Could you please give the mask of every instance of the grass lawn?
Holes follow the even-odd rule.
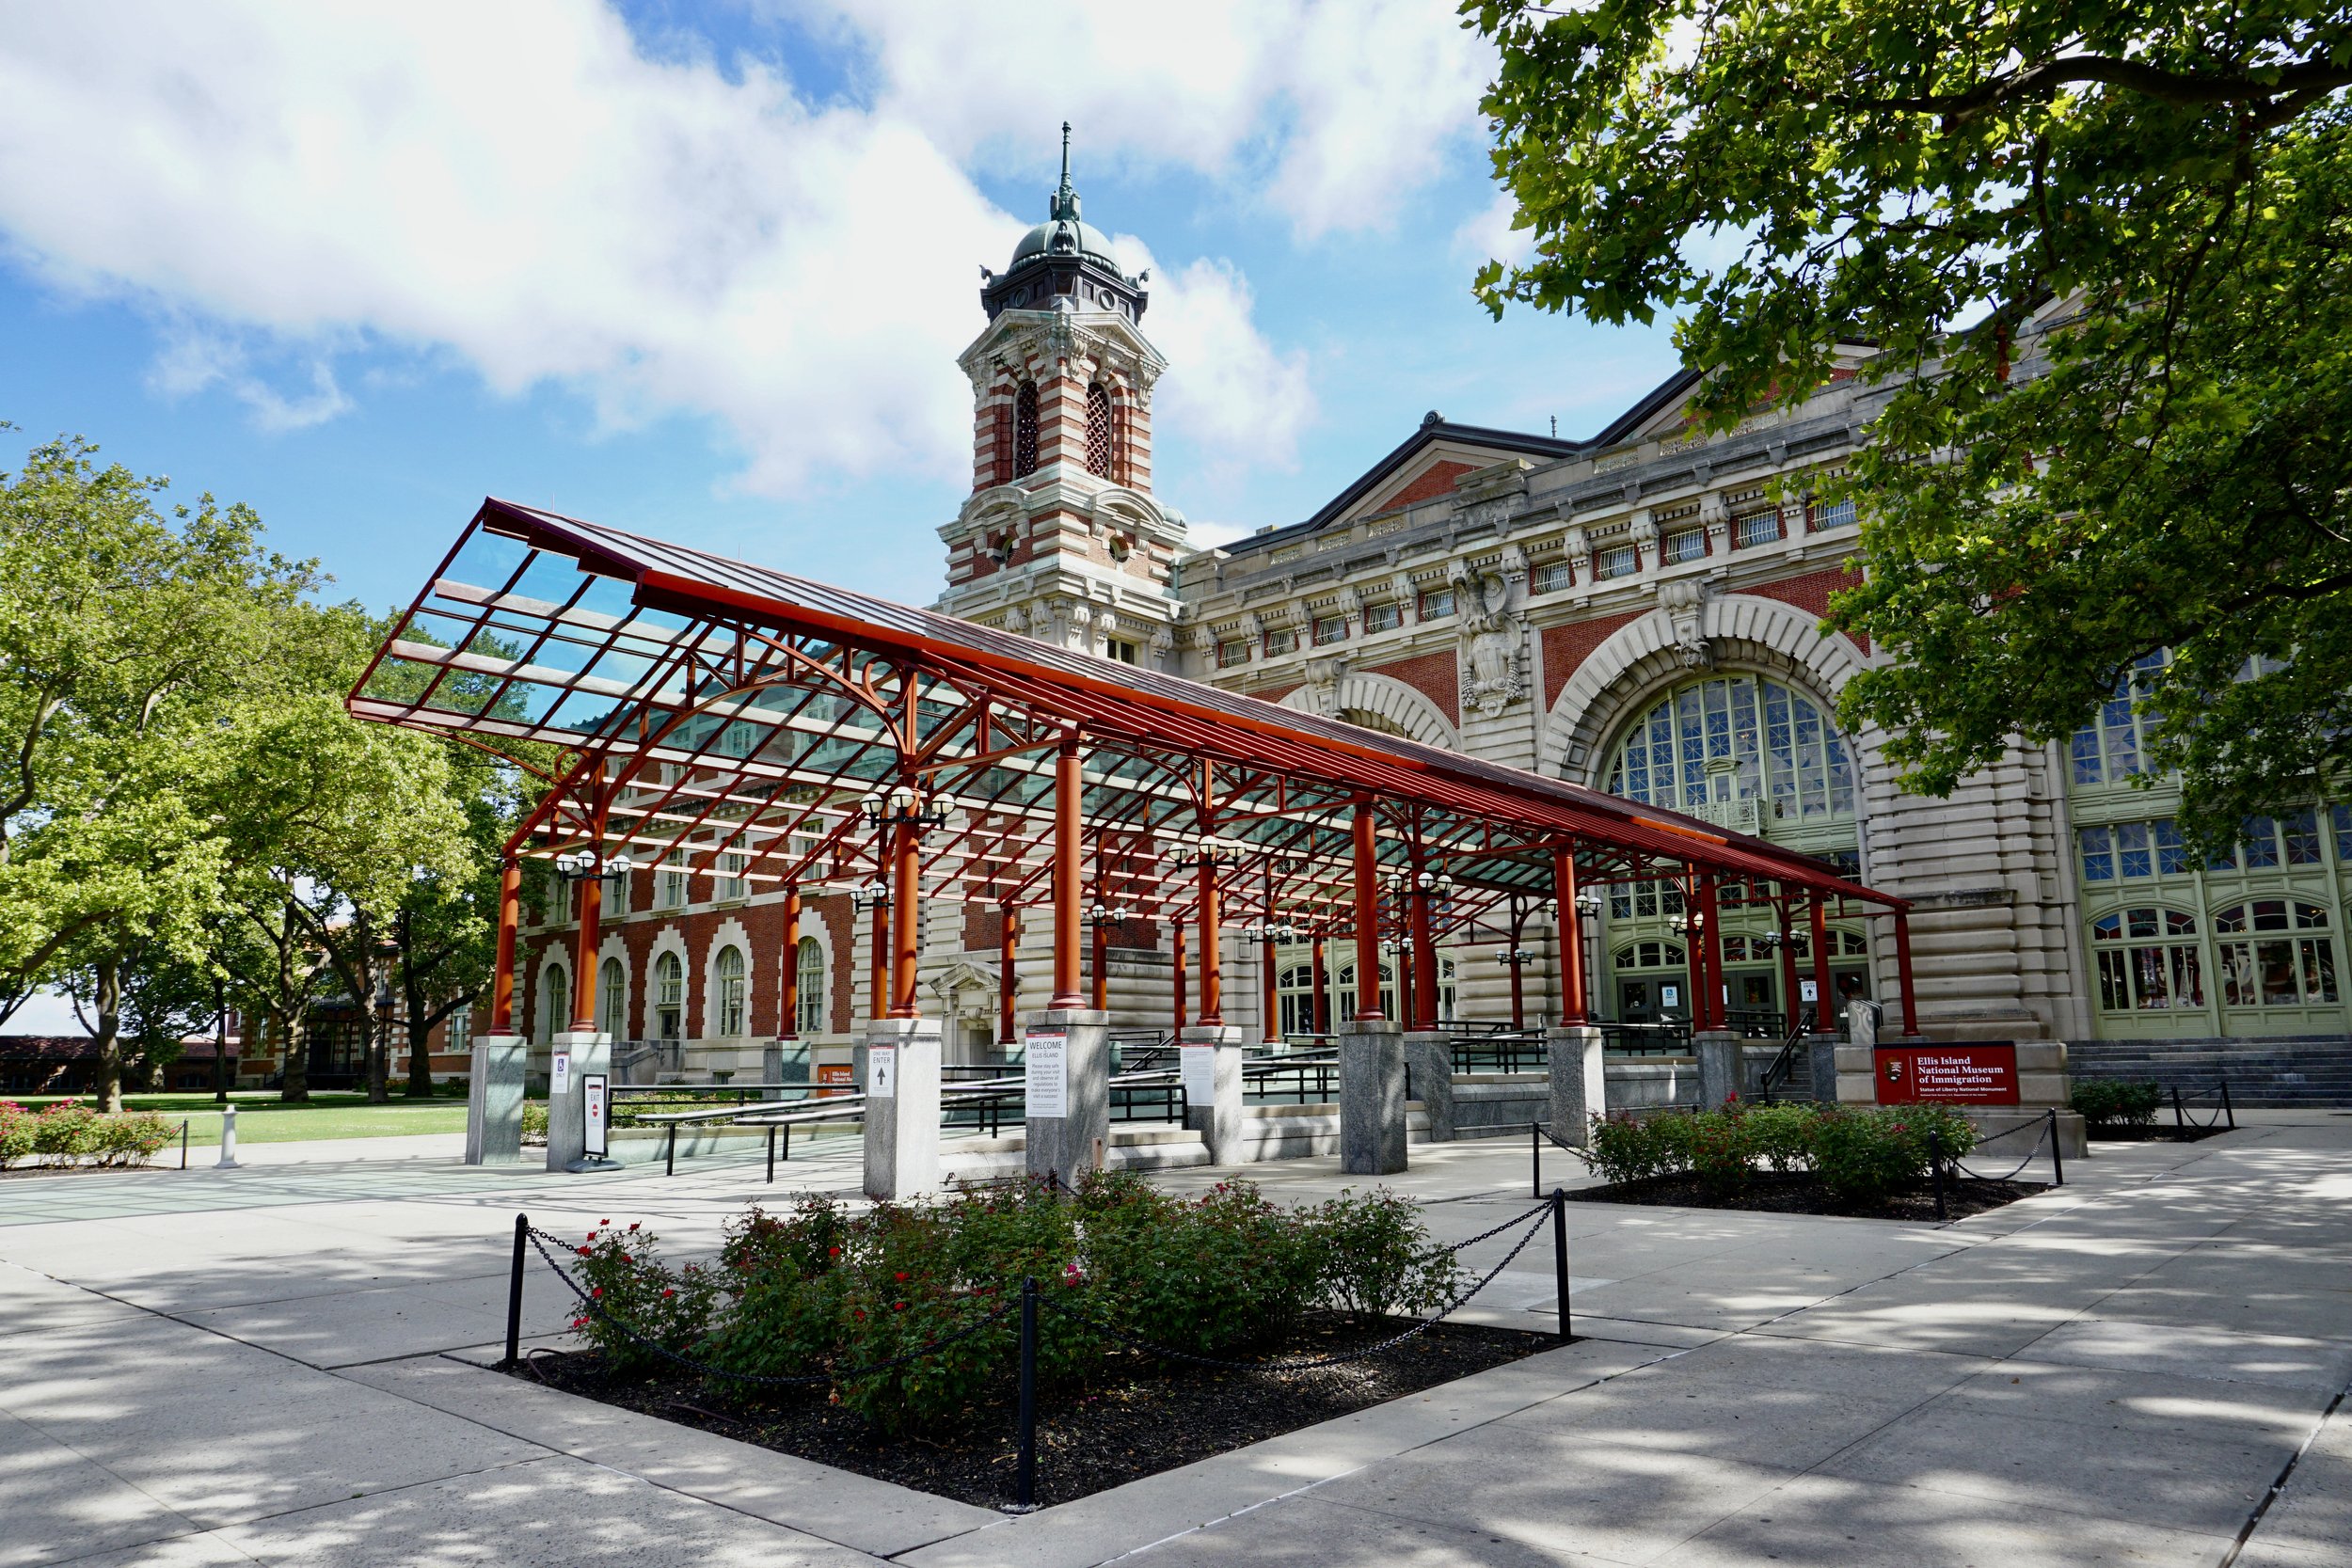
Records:
[[[396,1087],[389,1104],[370,1105],[361,1093],[314,1091],[307,1104],[283,1102],[274,1091],[243,1091],[230,1096],[237,1109],[240,1144],[353,1138],[463,1132],[468,1109],[463,1099],[405,1100]],[[221,1118],[211,1092],[126,1095],[126,1109],[157,1112],[174,1121],[189,1119],[191,1146],[218,1145]],[[0,1095],[36,1110],[64,1097]]]

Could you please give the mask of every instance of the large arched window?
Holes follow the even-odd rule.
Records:
[[[1097,382],[1089,388],[1087,402],[1087,467],[1091,474],[1105,478],[1112,478],[1114,439],[1113,427],[1113,405],[1109,391]]]
[[[540,1031],[541,1043],[551,1043],[553,1034],[570,1028],[570,1003],[567,973],[559,965],[550,963],[543,972],[541,993],[545,1004]]]
[[[2328,925],[2328,911],[2321,905],[2295,898],[2258,898],[2225,908],[2214,915],[2225,1007],[2266,1007],[2330,1005],[2340,1000],[2331,939],[2324,934]]]
[[[720,951],[713,967],[714,991],[713,1001],[714,1033],[719,1037],[736,1037],[745,1034],[745,962],[741,949],[730,944]]]
[[[1036,383],[1025,380],[1016,390],[1014,407],[1013,474],[1016,479],[1035,472],[1038,467],[1040,440],[1039,396]]]
[[[1335,1022],[1343,1022],[1354,1020],[1357,1010],[1357,966],[1352,960],[1337,971],[1333,980]],[[1382,1017],[1390,1022],[1399,1019],[1395,988],[1395,971],[1390,963],[1384,961],[1379,964],[1379,1002]]]
[[[1741,674],[1710,678],[1681,688],[1656,705],[1622,741],[1608,776],[1608,791],[1654,805],[1687,811],[1754,799],[1766,817],[1826,820],[1853,815],[1853,777],[1843,741],[1817,704],[1785,686],[1760,677]]]
[[[825,991],[826,974],[823,949],[814,937],[803,937],[799,942],[796,957],[796,1032],[803,1036],[823,1032],[826,1019]]]
[[[1302,954],[1277,971],[1277,992],[1279,1030],[1283,1037],[1306,1036],[1317,1033],[1314,1005],[1314,973],[1311,955]]]
[[[627,978],[625,967],[618,958],[605,958],[599,968],[599,986],[596,1022],[598,1031],[617,1038],[627,1031]]]
[[[2202,960],[2195,915],[2157,907],[2137,907],[2110,912],[2092,921],[2091,935],[2102,1009],[2108,1011],[2203,1008]],[[2228,948],[2225,944],[2225,974],[2229,973]]]
[[[675,1041],[682,1037],[684,990],[682,963],[676,953],[661,953],[655,964],[654,1007],[655,1036],[660,1039]]]

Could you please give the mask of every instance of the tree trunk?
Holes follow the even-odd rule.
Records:
[[[226,1018],[225,989],[223,983],[215,977],[215,1052],[214,1074],[215,1101],[224,1104],[228,1101],[230,1081],[226,1042]]]
[[[408,1037],[407,1096],[411,1098],[429,1098],[433,1092],[429,1047],[432,1023],[422,1000],[411,987],[406,995],[406,1030]]]
[[[310,1096],[307,1074],[308,1064],[307,1008],[297,1007],[278,1014],[281,1058],[281,1100],[290,1102],[308,1102]]]
[[[122,1067],[119,1031],[120,993],[120,978],[118,959],[109,954],[97,962],[98,1062],[94,1096],[98,1110],[108,1114],[121,1113],[123,1106],[121,1076]]]

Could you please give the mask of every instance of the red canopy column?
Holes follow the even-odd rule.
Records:
[[[1424,875],[1417,854],[1409,875],[1406,895],[1410,901],[1408,926],[1411,949],[1411,1005],[1408,1010],[1408,1028],[1424,1030],[1436,1027],[1438,1008],[1438,972],[1429,908],[1434,890],[1424,885]]]
[[[1694,1027],[1703,1030],[1721,1030],[1726,1025],[1723,990],[1723,963],[1721,952],[1716,875],[1702,871],[1696,880],[1693,967],[1698,976],[1699,993],[1693,1007]]]
[[[1171,919],[1172,959],[1171,1000],[1173,1030],[1180,1035],[1187,1023],[1187,927],[1184,920],[1179,916]]]
[[[1008,902],[1000,907],[998,1033],[1000,1045],[1010,1046],[1017,1038],[1015,1015],[1017,950],[1021,918],[1019,910]]]
[[[1318,1035],[1327,1035],[1330,1031],[1330,1002],[1327,980],[1327,937],[1318,930],[1313,936],[1311,947],[1312,975],[1312,1032]]]
[[[519,923],[519,895],[520,870],[518,861],[510,855],[502,863],[500,887],[495,965],[490,1005],[489,1032],[495,1034],[510,1033],[513,1028],[516,947]]]
[[[1066,735],[1057,753],[1053,891],[1055,907],[1053,1009],[1074,1009],[1085,1006],[1086,998],[1079,986],[1078,932],[1080,922],[1080,815],[1082,784],[1077,736]]]
[[[869,953],[869,1019],[880,1020],[888,1015],[889,972],[890,914],[887,884],[882,881],[880,872],[870,898]]]
[[[576,940],[572,1011],[569,1028],[577,1032],[594,1032],[597,990],[597,958],[600,942],[601,875],[582,876],[578,884],[579,928]]]
[[[1222,1027],[1220,896],[1217,883],[1219,849],[1205,843],[1199,873],[1198,929],[1200,1002],[1197,1022],[1203,1027]]]
[[[782,964],[781,1015],[777,1033],[780,1039],[789,1040],[798,1038],[800,922],[803,911],[802,896],[796,884],[787,889],[784,904],[784,928],[780,945]]]
[[[1580,890],[1575,864],[1573,844],[1553,850],[1553,876],[1563,991],[1562,1024],[1583,1025],[1589,1018],[1581,911],[1577,905]]]
[[[1357,1022],[1382,1022],[1384,1016],[1380,1008],[1377,859],[1373,804],[1361,800],[1355,805],[1352,823],[1353,875],[1353,906],[1357,957]]]
[[[900,821],[895,828],[892,898],[893,951],[890,1017],[907,1019],[918,1016],[917,1003],[920,826],[914,820]],[[910,815],[915,808],[914,797],[908,797]]]

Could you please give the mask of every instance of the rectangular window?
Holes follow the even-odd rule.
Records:
[[[2149,827],[2144,823],[2120,824],[2115,830],[2115,837],[2119,874],[2124,878],[2149,878],[2153,872],[2151,855]]]
[[[1400,607],[1394,601],[1383,601],[1366,606],[1364,611],[1364,628],[1367,633],[1394,629],[1401,622]]]
[[[2185,874],[2192,870],[2192,863],[2175,822],[2169,818],[2153,823],[2153,833],[2157,851],[2158,870],[2160,875]]]
[[[1316,617],[1312,624],[1312,640],[1315,646],[1323,646],[1345,641],[1347,636],[1347,620],[1343,614]]]
[[[1856,520],[1855,504],[1851,499],[1833,503],[1813,505],[1809,508],[1812,531],[1819,532],[1853,524]]]
[[[749,855],[739,852],[724,852],[718,857],[713,898],[723,900],[744,898],[747,895],[748,883],[741,874],[748,866]]]
[[[1777,507],[1742,514],[1734,519],[1735,548],[1756,547],[1778,541],[1783,537],[1780,513]]]
[[[2242,826],[2243,846],[2246,866],[2249,869],[2274,868],[2280,864],[2280,854],[2275,823],[2268,816],[2247,818]]]
[[[1455,610],[1454,590],[1450,586],[1424,591],[1419,596],[1419,618],[1423,621],[1453,615]]]
[[[1704,558],[1707,553],[1706,532],[1702,526],[1667,532],[1661,538],[1661,559],[1666,563],[1680,563]]]
[[[2352,806],[2335,805],[2331,809],[2336,855],[2340,864],[2352,864]]]
[[[2104,827],[2080,829],[2078,834],[2083,878],[2086,882],[2113,880],[2115,874],[2111,830]]]
[[[2284,859],[2287,865],[2316,865],[2322,863],[2321,844],[2315,811],[2307,809],[2289,815],[2279,821],[2283,833]]]
[[[665,869],[660,874],[657,907],[668,909],[683,907],[688,901],[689,878],[685,871]],[[673,850],[663,859],[664,867],[682,867],[687,858],[682,850]]]
[[[1139,645],[1134,641],[1120,639],[1108,639],[1105,644],[1105,657],[1116,661],[1123,662],[1132,666],[1139,664]]]
[[[1573,585],[1573,573],[1569,562],[1564,561],[1542,563],[1534,569],[1531,579],[1532,591],[1537,594],[1548,594],[1565,590]]]
[[[2080,784],[2095,784],[2103,782],[2104,775],[2097,731],[2095,726],[2087,726],[2076,731],[2072,737],[2071,746],[2074,783]]]
[[[1220,669],[1244,664],[1248,661],[1249,655],[1249,642],[1246,638],[1224,639],[1217,643],[1217,664]]]
[[[1635,546],[1629,544],[1603,548],[1596,554],[1594,573],[1597,580],[1607,580],[1633,575],[1639,570],[1638,549]]]
[[[2211,872],[2233,872],[2238,869],[2238,861],[2235,847],[2224,847],[2207,861],[2205,869]]]
[[[1620,885],[1612,889],[1610,899],[1610,917],[1614,920],[1628,920],[1633,917],[1633,894],[1629,888]]]
[[[1297,632],[1292,628],[1267,632],[1265,639],[1265,648],[1268,655],[1283,655],[1295,652],[1298,645]]]

